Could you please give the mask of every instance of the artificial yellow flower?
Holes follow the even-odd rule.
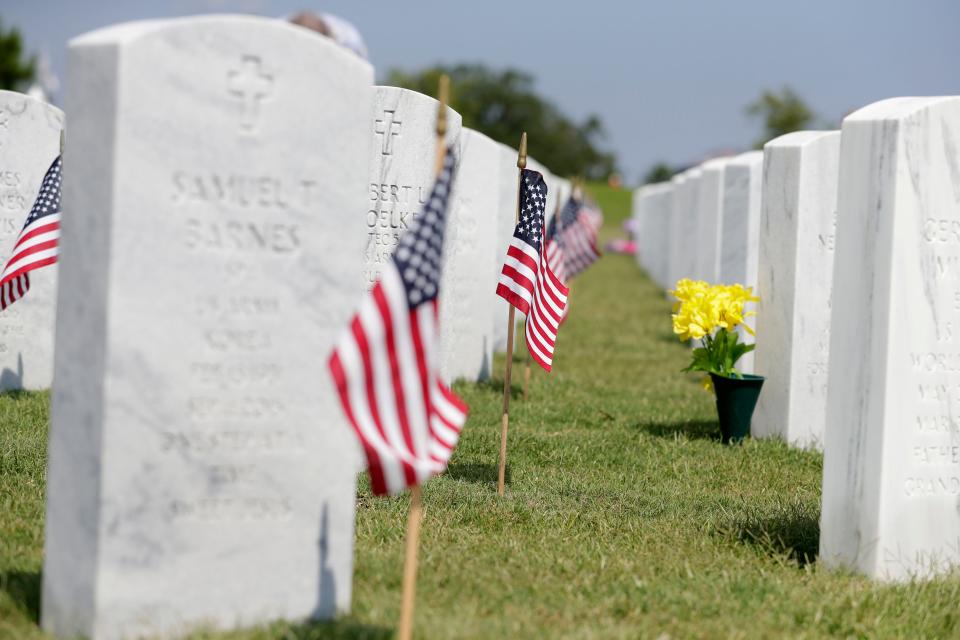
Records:
[[[753,316],[755,312],[744,312],[745,303],[758,301],[751,289],[738,284],[728,285],[711,285],[703,281],[687,279],[681,279],[671,293],[677,298],[673,311],[673,329],[681,341],[700,339],[711,334],[718,328],[732,330],[742,324],[747,332],[754,336],[752,328],[744,324],[744,319]]]

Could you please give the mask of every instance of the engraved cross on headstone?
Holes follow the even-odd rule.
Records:
[[[395,119],[395,110],[384,110],[384,115],[382,119],[375,120],[375,133],[383,136],[382,147],[382,155],[392,155],[393,143],[393,138],[400,135],[401,121]]]
[[[271,95],[274,83],[273,76],[262,71],[260,58],[255,56],[243,56],[240,69],[229,72],[228,77],[228,91],[239,98],[243,102],[240,123],[241,132],[250,132],[255,129],[259,116],[260,102]]]

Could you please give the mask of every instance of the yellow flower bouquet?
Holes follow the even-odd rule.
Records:
[[[740,342],[736,328],[741,325],[748,334],[754,335],[753,330],[745,323],[745,319],[754,315],[752,311],[745,311],[746,304],[759,301],[750,288],[738,284],[728,285],[718,284],[712,285],[704,281],[683,279],[677,282],[675,290],[671,292],[676,299],[672,316],[674,332],[681,341],[700,340],[701,346],[693,350],[693,361],[684,371],[700,371],[728,378],[743,378],[735,366],[740,357],[754,349],[754,345]]]

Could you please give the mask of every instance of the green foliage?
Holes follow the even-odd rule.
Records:
[[[411,89],[429,95],[435,95],[439,76],[444,72],[451,77],[451,106],[463,116],[463,125],[481,132],[493,139],[511,147],[517,147],[523,130],[528,132],[530,154],[556,174],[562,176],[582,175],[594,180],[603,180],[616,171],[616,159],[613,153],[601,150],[597,144],[606,136],[600,118],[592,114],[578,124],[563,114],[552,102],[536,93],[532,76],[524,72],[511,69],[496,71],[479,64],[461,64],[453,66],[438,66],[411,73],[395,69],[389,72],[384,84]]]
[[[34,57],[26,55],[21,35],[15,27],[6,30],[0,20],[0,89],[7,90],[22,91],[35,78],[36,62]]]
[[[785,87],[778,93],[766,89],[757,100],[746,107],[746,113],[751,117],[762,120],[764,130],[763,137],[754,144],[757,149],[761,149],[765,143],[784,134],[810,128],[816,117],[814,113],[800,97],[789,87]]]
[[[643,184],[651,184],[669,181],[677,171],[664,162],[660,162],[650,168],[643,178]]]
[[[713,336],[707,335],[700,341],[703,346],[693,349],[691,364],[682,371],[687,372],[700,371],[728,377],[742,378],[741,374],[735,367],[737,361],[745,354],[753,350],[756,345],[739,342],[739,334],[735,331],[728,331],[720,327]]]
[[[736,447],[721,445],[713,398],[699,388],[699,376],[675,373],[690,356],[669,330],[670,303],[628,256],[607,255],[573,283],[570,315],[561,330],[552,374],[533,368],[528,399],[511,402],[506,497],[496,496],[504,359],[497,357],[494,380],[481,384],[456,383],[455,388],[470,405],[471,414],[447,473],[425,484],[414,637],[434,639],[619,638],[960,638],[960,580],[956,576],[920,583],[889,585],[822,568],[818,560],[822,455],[769,440],[748,440]],[[46,394],[0,395],[0,638],[44,638],[37,626],[42,547],[44,466],[46,459]],[[399,613],[408,497],[374,498],[362,479],[357,504],[352,613],[330,624],[283,622],[224,634],[205,632],[193,638],[232,640],[392,639]],[[630,192],[594,185],[589,189],[607,218],[601,241],[616,235],[629,210]],[[515,392],[522,386],[523,355],[515,356]]]

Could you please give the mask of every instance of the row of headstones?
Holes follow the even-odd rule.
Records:
[[[433,179],[437,102],[431,97],[394,87],[374,87],[371,65],[314,33],[279,21],[235,16],[152,21],[113,26],[70,42],[60,265],[34,273],[31,292],[0,316],[0,378],[3,388],[44,388],[52,384],[42,625],[59,636],[124,637],[177,633],[199,623],[228,628],[278,618],[327,617],[350,608],[358,447],[340,410],[325,363],[333,344],[427,196]],[[459,169],[447,230],[440,302],[442,376],[477,380],[490,375],[492,351],[506,344],[506,305],[495,303],[496,279],[512,234],[517,206],[517,152],[461,125],[460,116],[450,109],[446,143],[459,149]],[[46,169],[58,152],[64,114],[21,94],[0,93],[0,204],[4,208],[1,251],[9,252]],[[549,217],[571,187],[531,159],[529,166],[546,174]]]
[[[449,109],[450,131],[447,142],[458,147],[460,153],[459,176],[449,227],[442,299],[447,332],[442,342],[442,372],[446,379],[482,380],[489,376],[492,351],[505,351],[507,331],[503,310],[498,305],[492,314],[481,312],[491,306],[483,294],[496,280],[513,227],[516,207],[516,151],[471,129],[458,127],[460,116]],[[432,141],[428,136],[437,103],[430,97],[408,90],[381,86],[375,87],[373,125],[377,138],[371,156],[371,173],[362,264],[366,284],[373,284],[382,265],[424,201],[432,176],[425,156]],[[55,157],[65,120],[62,110],[24,94],[0,90],[0,217],[0,261],[8,257],[51,159]],[[31,294],[0,314],[0,391],[50,388],[53,377],[53,344],[57,267],[31,273]],[[266,194],[281,185],[250,176],[193,176],[180,172],[172,178],[175,185],[174,201],[206,197],[208,191],[217,191],[222,198],[248,198],[243,189],[263,190],[263,197],[284,198],[285,194]],[[570,182],[553,174],[531,157],[527,166],[544,174],[548,187],[547,221],[571,192]],[[312,201],[315,181],[307,180],[297,187]],[[392,141],[404,126],[408,138],[401,144]],[[239,188],[237,194],[219,193],[225,188]],[[380,125],[393,131],[385,137]],[[198,225],[196,240],[202,242]],[[235,187],[238,180],[248,184]]]
[[[754,436],[782,438],[793,445],[824,450],[820,554],[826,566],[846,566],[885,580],[927,577],[949,571],[960,562],[960,377],[960,97],[894,98],[873,104],[846,117],[840,131],[797,132],[770,141],[762,151],[708,162],[673,179],[671,183],[640,188],[633,203],[640,229],[638,262],[660,286],[670,289],[678,277],[752,285],[761,299],[757,306],[755,361],[748,370],[767,377],[751,427]]]

